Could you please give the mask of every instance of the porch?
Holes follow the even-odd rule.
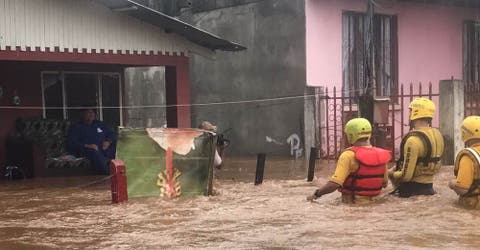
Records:
[[[150,126],[191,127],[190,102],[189,55],[193,53],[212,58],[216,50],[237,51],[245,48],[134,2],[126,0],[118,1],[99,0],[91,1],[58,1],[36,0],[16,1],[0,0],[0,23],[0,84],[2,95],[0,95],[0,115],[2,122],[0,129],[0,175],[4,169],[7,157],[5,147],[6,140],[15,130],[15,121],[20,118],[25,120],[46,119],[75,121],[78,117],[80,108],[86,106],[98,109],[98,117],[112,127],[124,126],[143,127]]]
[[[116,130],[117,126],[138,127],[156,126],[183,127],[190,127],[190,117],[188,106],[177,108],[177,104],[189,103],[189,99],[185,99],[184,95],[177,96],[177,90],[181,93],[189,93],[188,82],[182,84],[177,78],[188,80],[188,58],[183,58],[183,65],[187,70],[181,71],[179,66],[153,65],[143,64],[139,67],[134,64],[69,63],[20,61],[0,61],[0,70],[3,96],[0,100],[0,114],[2,121],[0,128],[0,165],[3,172],[9,161],[6,149],[6,142],[16,132],[16,120],[38,122],[42,120],[63,122],[64,119],[74,123],[80,119],[80,109],[85,106],[97,108],[97,118]],[[38,163],[31,167],[29,176],[41,176],[46,175],[45,171],[41,171],[35,167]],[[32,155],[23,155],[24,160],[32,162],[39,159],[28,159]],[[141,73],[155,70],[155,76],[148,76]],[[186,71],[187,76],[176,76],[178,68],[182,75]],[[15,97],[18,97],[18,103],[13,103]],[[139,74],[143,75],[141,79],[135,76]],[[60,140],[58,145],[64,145]]]

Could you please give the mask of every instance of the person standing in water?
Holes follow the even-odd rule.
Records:
[[[338,189],[342,194],[342,202],[347,203],[368,203],[381,193],[382,188],[386,187],[388,183],[387,170],[387,164],[391,158],[391,152],[380,148],[374,147],[370,144],[370,140],[372,129],[370,122],[366,119],[362,118],[354,118],[347,122],[344,131],[351,146],[344,151],[340,156],[337,163],[335,173],[325,185],[318,189],[311,195],[307,197],[307,201],[312,201],[326,194],[331,193]]]
[[[207,121],[202,121],[198,127],[198,128],[216,133],[217,133],[217,127],[212,124],[211,122]],[[213,166],[218,169],[221,169],[222,165],[222,159],[219,154],[218,149],[215,149],[214,155],[214,159]]]
[[[461,137],[466,147],[457,154],[454,165],[454,175],[457,178],[449,182],[449,187],[455,191],[459,196],[459,204],[464,207],[469,209],[480,208],[479,202],[480,188],[480,116],[469,116],[463,120],[461,128]]]
[[[410,125],[412,129],[402,139],[400,147],[400,158],[397,162],[396,168],[389,171],[389,177],[395,188],[393,194],[398,194],[399,197],[408,197],[418,195],[431,195],[435,194],[433,187],[433,176],[441,166],[441,159],[444,149],[444,144],[443,137],[438,129],[431,127],[431,122],[434,116],[435,110],[435,105],[430,99],[424,98],[416,98],[409,103],[410,115]]]

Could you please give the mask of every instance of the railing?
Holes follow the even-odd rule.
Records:
[[[347,142],[343,130],[345,123],[352,118],[358,117],[358,111],[359,95],[344,95],[347,93],[343,88],[339,91],[334,86],[331,92],[327,87],[324,91],[320,91],[317,106],[317,113],[319,125],[317,126],[319,157],[323,159],[337,159],[341,152],[347,146]],[[417,97],[426,97],[438,104],[439,93],[433,91],[432,83],[428,83],[426,93],[423,92],[424,85],[410,83],[406,92],[402,83],[399,87],[399,93],[391,96],[388,111],[388,123],[380,124],[373,124],[372,144],[384,144],[382,146],[396,152],[402,138],[409,129],[409,116],[408,106],[411,100]],[[433,126],[438,127],[436,120],[434,120]],[[480,109],[480,105],[474,106]]]

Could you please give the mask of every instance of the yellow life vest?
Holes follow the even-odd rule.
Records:
[[[465,156],[471,158],[474,163],[474,172],[472,185],[470,187],[468,191],[465,195],[462,196],[466,197],[471,196],[476,196],[480,194],[479,186],[480,184],[480,156],[479,152],[478,152],[472,148],[464,148],[457,154],[454,167],[454,175],[456,176],[458,175],[460,159]]]
[[[417,158],[416,168],[415,169],[414,176],[427,175],[434,175],[434,173],[438,171],[441,166],[441,157],[444,151],[444,147],[443,138],[441,134],[437,129],[431,128],[431,133],[421,130],[413,130],[408,133],[402,140],[400,147],[400,157],[397,163],[397,169],[403,164],[404,146],[406,142],[409,137],[414,136],[418,137],[422,141],[424,146],[426,150],[425,156]]]

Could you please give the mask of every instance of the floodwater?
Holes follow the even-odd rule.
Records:
[[[93,183],[103,177],[52,178],[0,183],[0,249],[335,249],[478,249],[480,245],[480,211],[463,209],[455,205],[457,197],[447,186],[447,182],[452,176],[452,166],[444,167],[435,180],[437,195],[402,199],[388,195],[389,187],[377,203],[366,206],[341,204],[338,192],[327,195],[312,203],[304,199],[315,190],[315,186],[326,181],[333,170],[333,164],[317,162],[317,178],[313,184],[305,182],[306,170],[302,161],[289,161],[267,158],[264,183],[257,186],[253,185],[255,165],[255,159],[227,159],[223,170],[216,173],[215,196],[167,200],[156,197],[133,199],[123,204],[110,204],[109,180]]]

